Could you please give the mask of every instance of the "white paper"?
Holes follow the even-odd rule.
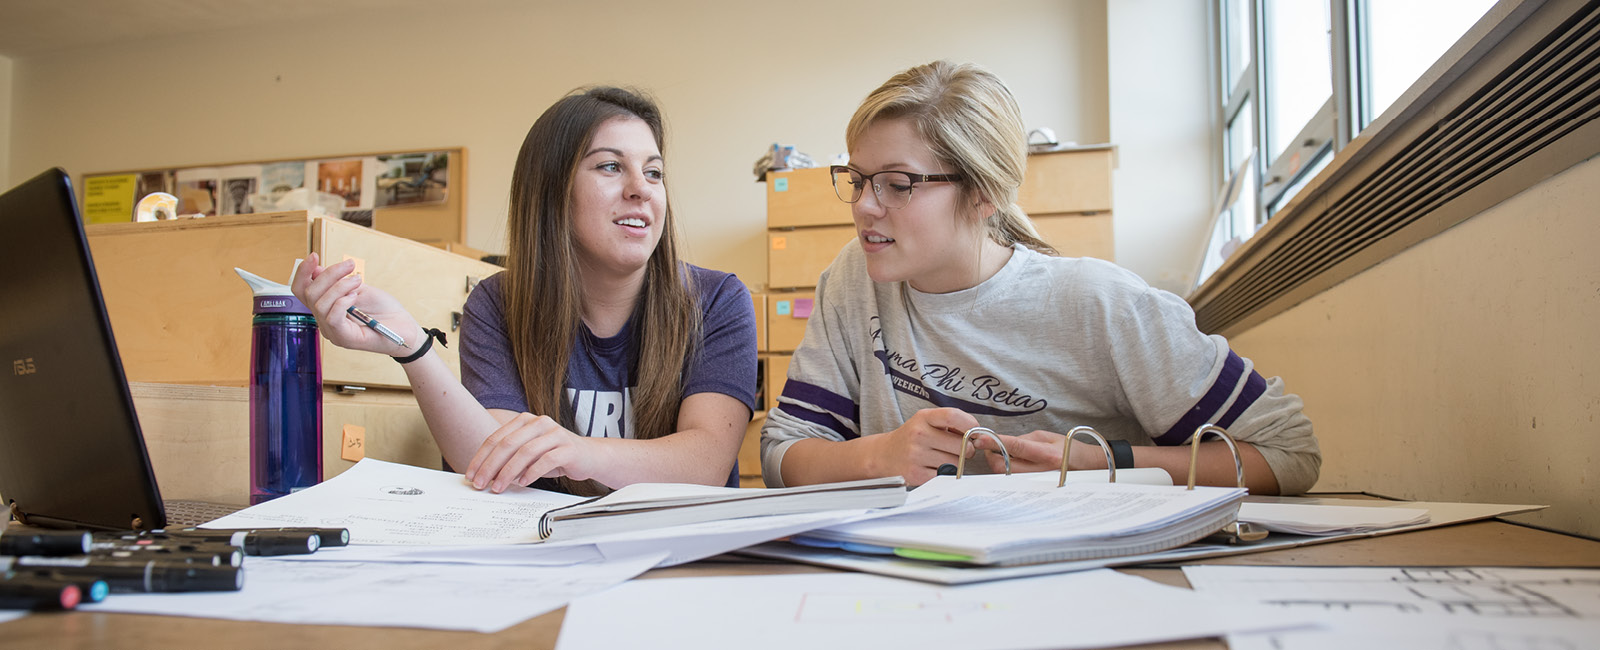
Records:
[[[1238,520],[1260,525],[1273,532],[1313,535],[1326,535],[1364,532],[1424,523],[1430,520],[1427,509],[1384,507],[1366,507],[1276,503],[1257,503],[1245,502],[1240,509]]]
[[[1280,633],[1229,636],[1229,646],[1235,650],[1247,648],[1306,650],[1329,648],[1513,648],[1540,649],[1593,648],[1600,644],[1600,569],[1486,568],[1367,568],[1292,568],[1195,565],[1184,567],[1185,575],[1196,590],[1317,617],[1322,629]]]
[[[568,607],[556,647],[560,650],[639,648],[663,650],[756,646],[764,650],[836,648],[963,648],[1085,648],[1217,636],[1231,631],[1285,628],[1301,623],[1297,616],[1263,616],[1268,610],[1256,606],[1216,607],[1193,592],[1110,571],[1091,572],[950,588],[862,574],[829,573],[793,575],[655,579],[629,582],[602,593],[574,600]]]
[[[476,545],[538,542],[538,520],[547,510],[584,500],[577,496],[514,486],[499,494],[474,489],[462,475],[366,458],[341,474],[315,486],[237,512],[203,525],[207,528],[244,528],[298,526],[348,528],[352,544],[407,544]]]
[[[406,627],[494,632],[559,608],[575,597],[598,592],[635,577],[663,560],[660,553],[630,559],[555,568],[437,564],[298,562],[253,557],[246,560],[244,589],[235,593],[113,594],[100,604],[79,607],[83,610],[306,624]]]

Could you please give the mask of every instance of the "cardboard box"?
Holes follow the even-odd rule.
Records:
[[[856,238],[855,226],[831,226],[790,230],[771,230],[768,234],[768,288],[773,289],[805,288],[815,287],[821,274],[846,245]]]
[[[1019,191],[1018,203],[1029,215],[1075,212],[1108,212],[1112,210],[1112,174],[1115,150],[1109,146],[1034,154],[1029,156],[1025,179]]]
[[[773,352],[793,352],[803,339],[808,321],[815,313],[815,291],[792,291],[767,293],[767,327],[768,337],[766,349]]]
[[[833,187],[830,173],[827,167],[821,167],[778,172],[769,172],[767,176],[767,210],[768,228],[780,228],[854,224],[850,205],[839,199]]]
[[[1115,262],[1114,234],[1112,213],[1100,213],[1091,215],[1068,214],[1034,215],[1032,219],[1043,240],[1050,244],[1066,257],[1092,257]]]

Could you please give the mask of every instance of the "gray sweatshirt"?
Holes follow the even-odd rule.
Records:
[[[1063,433],[1078,425],[1089,425],[1106,437],[1143,445],[1182,445],[1202,424],[1213,423],[1260,450],[1284,494],[1303,493],[1317,481],[1321,455],[1299,397],[1285,393],[1280,378],[1264,379],[1249,360],[1232,353],[1225,338],[1198,332],[1190,306],[1173,294],[1150,287],[1136,275],[1101,259],[1048,257],[1018,245],[1002,270],[974,288],[946,294],[923,294],[903,282],[877,284],[869,280],[861,247],[852,241],[822,274],[804,338],[794,355],[785,386],[762,431],[763,475],[768,486],[780,487],[785,451],[797,441],[812,438],[840,441],[893,431],[921,409],[951,407],[973,415],[981,425],[1007,436],[1041,430]]]

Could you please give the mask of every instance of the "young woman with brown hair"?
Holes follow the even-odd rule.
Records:
[[[512,181],[507,270],[484,281],[468,298],[461,338],[461,380],[432,352],[410,359],[433,341],[394,298],[351,275],[350,261],[322,267],[313,255],[293,278],[294,292],[316,313],[324,334],[336,345],[392,355],[402,362],[433,435],[450,466],[461,468],[473,486],[498,492],[517,484],[591,495],[640,481],[737,485],[736,454],[755,402],[756,363],[754,313],[747,289],[735,276],[683,263],[666,194],[663,123],[657,106],[637,93],[614,88],[596,88],[568,95],[548,109],[531,128],[518,157]],[[343,313],[353,305],[402,334],[410,348],[393,344]]]

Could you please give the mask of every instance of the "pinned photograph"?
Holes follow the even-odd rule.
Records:
[[[318,163],[318,190],[341,196],[345,201],[345,207],[357,207],[361,205],[362,171],[362,160],[357,159],[340,161],[326,161]]]
[[[448,152],[440,151],[377,156],[377,160],[383,167],[376,181],[376,207],[444,202],[447,194],[449,173],[448,164]]]

